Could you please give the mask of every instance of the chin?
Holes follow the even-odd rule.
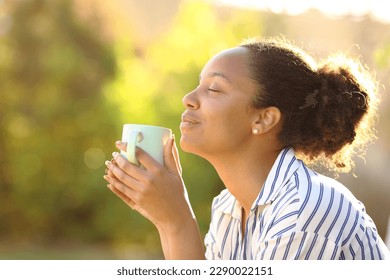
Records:
[[[183,151],[188,153],[199,154],[199,149],[196,147],[200,146],[198,145],[192,141],[191,140],[188,136],[182,134],[181,138],[180,139],[180,146]]]
[[[191,145],[189,145],[187,137],[184,135],[182,135],[180,139],[180,146],[183,151],[187,152],[191,152]]]

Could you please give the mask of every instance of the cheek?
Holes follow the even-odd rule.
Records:
[[[236,134],[241,134],[245,131],[249,129],[250,130],[251,121],[249,116],[246,112],[246,110],[241,104],[237,104],[237,106],[234,106],[228,110],[222,112],[221,111],[219,115],[215,116],[214,122],[214,126],[215,132],[224,135],[229,134],[227,135]]]
[[[204,137],[208,141],[210,148],[217,150],[218,149],[234,148],[246,142],[246,138],[251,135],[251,131],[250,122],[247,114],[242,110],[234,108],[234,109],[224,112],[220,112],[213,120],[209,120],[209,124],[207,127],[207,134],[205,130]]]

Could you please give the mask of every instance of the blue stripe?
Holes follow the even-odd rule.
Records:
[[[315,236],[311,244],[307,253],[305,257],[305,260],[308,260],[310,257],[310,255],[315,245],[318,235],[315,235]]]
[[[262,236],[263,231],[264,227],[264,215],[262,214],[261,213],[258,219],[260,221],[259,228],[259,234],[257,242],[258,241],[259,241]]]
[[[294,204],[299,202],[299,198],[296,198],[290,202],[290,205]]]
[[[304,232],[304,233],[299,246],[298,249],[297,254],[296,252],[295,260],[299,259],[299,257],[301,253],[304,243],[306,238],[307,232]]]
[[[370,238],[367,231],[366,230],[366,234],[368,243],[370,249],[371,259],[372,260],[374,259],[373,250],[373,248],[370,241]]]
[[[302,213],[303,209],[305,209],[306,206],[308,202],[311,192],[312,184],[310,176],[308,171],[304,165],[303,167],[306,174],[306,177],[308,181],[308,191],[306,195],[305,199],[302,204],[300,209],[299,212]],[[299,184],[298,187],[299,189]]]
[[[317,212],[322,201],[323,194],[324,190],[324,187],[322,183],[320,185],[320,192],[319,197],[316,204],[314,209],[313,211],[307,220],[307,221],[304,225],[302,229],[304,231],[306,230],[316,213]]]
[[[291,168],[291,167],[296,160],[295,155],[290,162],[288,166],[286,172],[285,170],[285,174],[283,180],[284,181],[286,180],[288,175]]]
[[[238,250],[240,246],[240,237],[239,233],[236,239],[235,246],[235,248],[233,258],[233,259],[237,259]],[[236,222],[238,221],[236,220],[235,220]]]
[[[287,202],[288,202],[291,197],[296,196],[296,193],[293,193],[292,196],[291,196],[285,201],[284,202],[284,198],[294,190],[296,189],[294,188],[290,188],[290,189],[286,191],[280,199],[278,197],[278,202],[276,203],[272,212],[273,214],[276,210],[280,209],[278,208],[281,203],[282,201],[284,206]]]
[[[248,236],[248,228],[249,216],[248,218],[245,225],[245,230],[244,243],[243,247],[244,251],[244,255],[243,256],[244,260],[245,260],[247,256],[246,255],[247,238]]]
[[[271,238],[273,238],[277,236],[281,235],[286,232],[287,232],[295,227],[296,227],[296,223],[294,223],[290,225],[281,230],[273,235]]]
[[[262,259],[264,259],[264,256],[266,251],[268,247],[268,241],[266,241],[264,242],[265,246],[265,247],[262,253],[261,258]]]
[[[332,187],[331,191],[331,195],[330,202],[325,213],[320,222],[314,231],[316,233],[320,232],[319,231],[319,230],[326,219],[332,207],[334,199],[334,190]]]
[[[256,205],[259,205],[259,202],[262,197],[263,197],[264,193],[264,191],[266,183],[264,183],[262,187],[259,195],[256,201]]]
[[[351,244],[349,247],[349,250],[351,254],[353,259],[355,259],[356,254],[353,249]]]
[[[381,255],[380,250],[378,246],[378,244],[376,244],[376,247],[379,258],[379,260],[382,260],[383,259]]]
[[[279,218],[280,219],[276,220],[274,225],[275,225],[284,220],[292,216],[300,214],[299,213],[299,212],[297,209],[296,211],[292,211]]]
[[[328,230],[325,235],[326,238],[328,238],[330,233],[338,219],[340,215],[341,211],[341,210],[343,207],[344,196],[342,195],[341,195],[338,211],[337,210],[336,216],[333,220]]]
[[[295,187],[296,187],[298,191],[299,189],[299,177],[297,172],[294,172]]]
[[[225,216],[225,215],[226,214],[222,213],[217,224],[217,233],[219,231],[221,224]]]
[[[298,215],[299,211],[297,210],[298,211],[293,211],[288,213],[285,215],[281,217],[272,224],[272,226],[274,226],[278,224],[280,222],[287,219],[288,218],[292,216]]]
[[[362,255],[362,259],[365,260],[364,246],[358,235],[356,233],[356,239],[360,246]]]
[[[352,204],[353,203],[349,202],[348,210],[346,216],[346,217],[341,228],[337,237],[335,243],[338,245],[341,238],[342,234],[344,231],[346,225],[350,217],[351,210]]]
[[[319,255],[317,259],[320,260],[322,259],[323,255],[324,252],[328,242],[328,239],[325,239],[325,240],[322,247]]]
[[[256,208],[256,210],[253,218],[252,231],[251,229],[252,236],[256,227],[258,214],[259,210],[259,208]]]
[[[216,209],[217,209],[227,201],[230,197],[230,193],[228,192],[226,192],[223,197],[222,196],[219,200],[218,198],[218,204],[217,202],[215,203],[216,207]]]
[[[232,220],[230,220],[225,232],[223,239],[221,248],[221,252],[222,254],[224,253],[224,249],[226,244],[227,237],[230,231],[231,223],[232,225]]]
[[[223,212],[228,211],[226,210],[230,207],[229,206],[231,207],[231,210],[229,212],[231,216],[233,213],[234,208],[236,203],[237,203],[237,200],[234,200],[234,203],[231,205],[228,205],[222,210]]]
[[[277,181],[279,177],[280,171],[284,161],[284,159],[289,149],[285,149],[282,154],[281,158],[278,164],[274,179],[270,190],[267,198],[266,201],[268,201],[270,197],[273,193],[273,191],[275,187]]]
[[[271,189],[267,198],[265,201],[268,201],[271,196],[273,193],[274,187],[276,183],[279,176],[278,173],[279,175],[280,168],[279,168],[283,163],[285,156],[289,150],[290,149],[286,149],[282,156],[281,160],[280,160],[275,178],[272,185]],[[290,162],[285,172],[285,174],[283,180],[284,181],[287,177],[289,171],[291,167],[296,160],[295,155]],[[266,185],[266,181],[265,183],[261,190],[260,194],[257,199],[256,201],[256,205],[258,205],[260,200],[263,196],[264,194],[264,190]]]
[[[289,240],[287,244],[286,249],[283,256],[283,260],[286,260],[288,256],[288,255],[291,245],[293,242],[295,236],[295,232],[293,232],[290,236]]]
[[[338,249],[338,246],[335,246],[331,257],[330,259],[333,260],[336,258],[336,254]]]
[[[370,232],[372,233],[371,236],[376,243],[377,239],[375,232],[377,231],[374,229]]]
[[[275,257],[275,255],[277,251],[277,249],[280,243],[281,237],[282,236],[279,236],[276,241],[276,243],[273,250],[271,255],[270,260],[273,260]]]
[[[341,260],[345,260],[345,255],[343,251],[341,251],[340,256],[339,260],[340,259]]]
[[[357,212],[356,211],[355,220],[353,226],[350,230],[348,235],[344,240],[342,243],[342,247],[343,246],[348,242],[352,235],[357,225],[359,217],[359,213]]]

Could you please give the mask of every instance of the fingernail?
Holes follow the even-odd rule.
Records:
[[[106,160],[105,163],[105,164],[108,168],[111,164],[111,161]]]
[[[115,160],[118,154],[118,152],[113,152],[112,155]]]
[[[117,141],[115,142],[116,146],[121,146],[122,144],[122,142],[121,141]]]
[[[109,176],[108,175],[104,175],[103,178],[107,181],[109,181]]]

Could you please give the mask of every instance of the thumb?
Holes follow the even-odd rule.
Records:
[[[118,149],[123,151],[126,152],[127,150],[127,143],[125,142],[120,141],[116,141],[115,144]]]
[[[175,142],[174,136],[172,136],[168,141],[165,146],[164,149],[164,160],[165,166],[167,170],[173,173],[181,176],[182,172],[179,159],[178,152]]]

